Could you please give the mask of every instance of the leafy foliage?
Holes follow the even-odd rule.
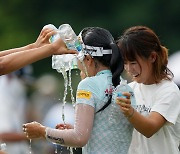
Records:
[[[35,41],[42,27],[47,24],[51,23],[58,27],[60,25],[64,23],[69,23],[73,28],[77,34],[79,33],[82,28],[89,26],[98,26],[106,28],[110,30],[116,39],[120,36],[125,29],[135,25],[145,25],[150,27],[157,33],[160,38],[162,42],[169,50],[170,54],[180,49],[179,48],[180,36],[177,34],[180,34],[180,25],[179,18],[180,14],[179,7],[180,1],[154,0],[149,1],[137,0],[138,1],[123,0],[119,1],[115,0],[99,0],[93,1],[75,0],[71,1],[63,0],[59,1],[55,0],[33,0],[29,1],[21,0],[0,0],[0,20],[1,18],[0,27],[0,50],[8,49],[25,45]],[[37,75],[45,71],[53,71],[51,68],[51,57],[41,61],[34,64],[35,72]]]

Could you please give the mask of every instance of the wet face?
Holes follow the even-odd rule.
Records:
[[[83,60],[83,62],[82,63],[79,59],[77,63],[78,65],[78,67],[81,73],[80,72],[80,77],[82,73],[83,74],[86,76],[86,72],[85,74],[86,70],[86,67],[85,69],[86,65]],[[81,78],[82,80],[82,77]]]
[[[84,72],[83,69],[82,63],[79,59],[77,62],[79,70],[83,72]]]
[[[82,61],[78,60],[78,67],[81,72],[87,77],[88,75],[88,77],[93,76],[97,73],[95,71],[94,60],[90,57],[92,56],[87,56],[89,55],[85,56],[84,60],[81,62]]]
[[[138,57],[137,57],[136,61],[125,61],[125,69],[132,78],[132,80],[137,82],[140,83],[147,84],[151,84],[155,83],[154,81],[152,67],[153,69],[152,64],[151,58],[146,59]]]
[[[81,80],[85,79],[86,78],[86,74],[85,73],[81,71],[80,74]]]

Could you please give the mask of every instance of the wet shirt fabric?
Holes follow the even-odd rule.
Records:
[[[133,129],[131,125],[121,112],[119,108],[120,107],[115,104],[115,98],[112,98],[112,103],[106,108],[102,111],[97,113],[107,102],[109,98],[109,95],[112,94],[113,90],[112,85],[112,75],[110,71],[111,70],[104,70],[100,72],[95,76],[91,77],[88,77],[81,81],[78,86],[76,100],[76,104],[84,104],[89,105],[89,106],[94,108],[94,119],[93,126],[90,137],[87,144],[83,147],[83,154],[127,154],[128,149],[131,141],[132,131]]]

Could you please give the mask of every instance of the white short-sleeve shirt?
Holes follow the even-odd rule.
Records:
[[[136,130],[134,129],[133,133],[132,140],[129,150],[129,154],[178,154],[180,153],[178,149],[178,148],[180,141],[180,92],[178,88],[174,82],[172,81],[163,80],[162,82],[158,84],[146,85],[133,82],[129,84],[132,88],[134,90],[137,106],[137,111],[143,115],[145,116],[150,114],[150,112],[154,111],[160,113],[167,121],[167,123],[156,133],[151,137],[147,138],[140,133]]]

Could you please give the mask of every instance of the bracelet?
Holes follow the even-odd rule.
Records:
[[[131,114],[132,115],[127,116],[127,119],[129,119],[133,117],[134,113],[134,107],[133,110]]]

